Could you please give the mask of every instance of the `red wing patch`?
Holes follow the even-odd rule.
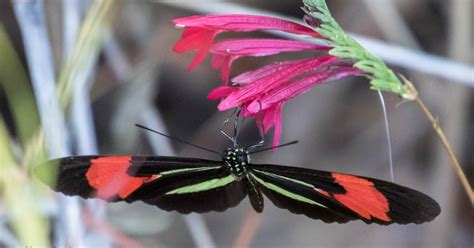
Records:
[[[389,206],[387,198],[379,191],[375,188],[373,183],[365,179],[354,176],[336,173],[332,173],[332,177],[347,191],[343,194],[334,194],[333,197],[338,201],[367,220],[369,220],[374,217],[380,220],[389,222],[391,219],[387,214],[389,211]]]
[[[122,200],[128,196],[142,185],[147,182],[157,179],[159,176],[141,177],[132,177],[127,174],[127,170],[130,166],[131,156],[110,156],[108,157],[101,157],[90,161],[91,165],[86,174],[87,179],[91,187],[97,190],[97,197],[106,200],[112,200],[117,194]]]

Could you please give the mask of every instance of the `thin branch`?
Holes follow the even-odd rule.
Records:
[[[474,206],[474,195],[472,187],[469,182],[450,144],[443,130],[439,125],[437,119],[433,115],[419,96],[418,92],[415,87],[411,82],[404,78],[403,79],[406,84],[407,89],[415,96],[415,100],[427,117],[431,123],[434,130],[437,135],[443,146],[447,152],[452,162],[452,166],[461,182],[466,193],[467,194],[472,206]]]

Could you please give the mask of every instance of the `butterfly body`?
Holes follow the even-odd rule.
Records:
[[[223,152],[222,159],[225,164],[228,168],[231,174],[235,177],[239,179],[248,175],[248,172],[247,167],[249,166],[250,162],[250,157],[248,151],[242,148],[237,147],[235,148],[229,148],[225,151]]]
[[[223,211],[239,204],[247,195],[254,210],[262,213],[264,205],[263,194],[278,207],[322,221],[343,223],[359,219],[367,223],[390,224],[422,223],[434,219],[440,212],[439,206],[433,199],[413,189],[376,179],[346,174],[270,164],[251,164],[248,150],[238,147],[232,147],[223,152],[221,161],[192,158],[156,156],[84,156],[68,157],[49,161],[38,167],[37,174],[41,180],[54,168],[58,170],[57,183],[48,185],[54,190],[72,196],[80,196],[84,198],[99,198],[110,202],[119,201],[131,202],[141,201],[168,211],[177,211],[181,213],[219,211]]]

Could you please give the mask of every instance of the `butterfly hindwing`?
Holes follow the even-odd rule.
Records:
[[[431,198],[415,190],[384,181],[370,178],[338,173],[321,171],[302,168],[273,165],[252,165],[251,170],[252,176],[264,194],[277,206],[298,214],[303,214],[309,217],[322,220],[326,222],[336,222],[343,223],[351,220],[360,219],[367,223],[377,223],[386,225],[393,223],[405,224],[410,223],[420,223],[432,220],[440,213],[439,205]]]
[[[38,167],[36,171],[40,179],[52,171],[57,170],[57,180],[54,186],[49,184],[54,190],[72,196],[76,195],[86,198],[98,198],[108,201],[122,201],[131,202],[140,200],[167,210],[176,210],[183,213],[196,212],[221,211],[238,204],[246,195],[246,187],[234,179],[224,167],[222,162],[200,159],[172,157],[146,156],[77,156],[51,160]]]

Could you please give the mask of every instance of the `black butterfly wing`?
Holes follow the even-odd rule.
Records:
[[[222,162],[200,159],[172,157],[148,156],[77,156],[51,160],[39,166],[36,171],[39,178],[54,190],[72,196],[80,196],[84,198],[98,198],[108,201],[124,201],[129,202],[142,201],[169,211],[174,210],[182,213],[197,212],[222,211],[230,207],[236,206],[246,195],[247,189],[229,173]],[[57,180],[53,183],[48,183],[48,173],[57,170]]]
[[[393,223],[405,224],[412,223],[417,224],[433,220],[440,212],[440,207],[433,199],[415,190],[388,182],[376,179],[332,172],[321,171],[302,168],[273,165],[251,165],[250,174],[251,178],[257,183],[260,190],[277,206],[298,214],[303,214],[311,218],[320,219],[326,222],[334,222],[343,223],[353,220],[359,219],[367,223],[376,223],[386,225]]]
[[[234,206],[238,205],[247,194],[247,187],[244,180],[237,180],[219,161],[220,167],[212,170],[202,170],[191,172],[175,172],[171,174],[165,173],[160,179],[144,185],[129,196],[129,200],[141,200],[149,204],[158,206],[160,208],[168,211],[175,210],[181,213],[186,213],[195,212],[200,213],[212,211],[216,211],[220,212]],[[149,170],[153,167],[142,167],[136,172],[140,175],[145,174],[149,174]]]

